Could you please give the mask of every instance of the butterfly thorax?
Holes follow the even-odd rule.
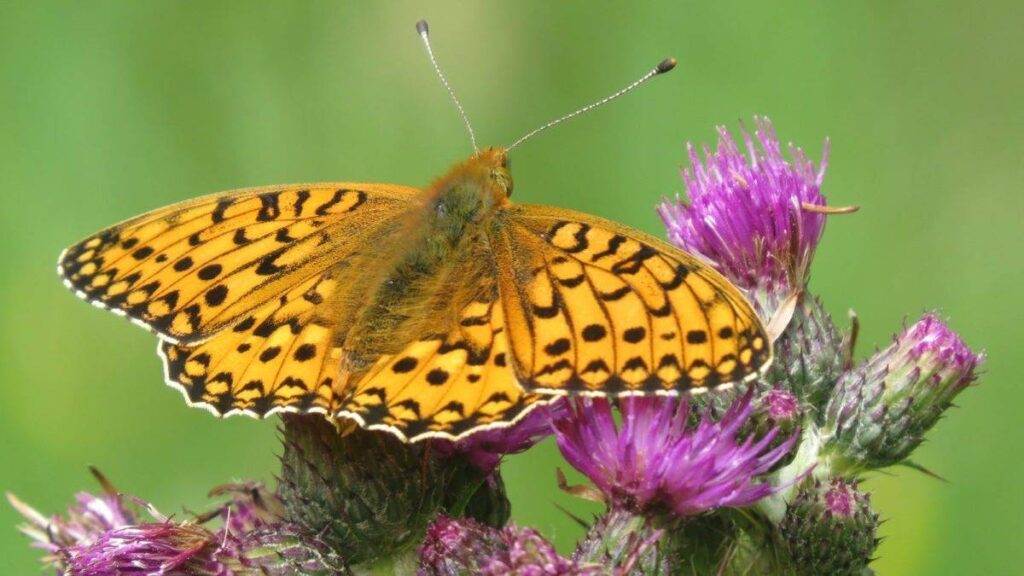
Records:
[[[477,296],[473,290],[486,269],[493,267],[487,248],[486,232],[501,208],[507,205],[511,184],[505,153],[503,149],[485,149],[457,166],[424,190],[421,203],[410,217],[414,222],[379,260],[385,267],[345,341],[344,346],[355,371],[383,354],[391,353],[432,330],[443,330],[446,317],[455,322],[454,313]]]

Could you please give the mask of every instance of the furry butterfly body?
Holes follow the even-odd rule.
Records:
[[[282,410],[321,413],[332,419],[348,418],[412,441],[432,437],[453,438],[516,421],[535,406],[560,395],[672,394],[703,390],[756,377],[771,360],[771,344],[759,319],[739,291],[707,264],[655,238],[596,217],[555,208],[511,203],[512,182],[504,148],[481,151],[424,190],[385,184],[321,184],[248,189],[211,196],[161,209],[109,228],[67,249],[60,257],[59,274],[79,296],[157,332],[167,382],[183,391],[189,403],[222,415],[238,413],[263,416]]]

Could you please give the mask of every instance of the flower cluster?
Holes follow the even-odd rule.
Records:
[[[710,262],[747,295],[773,337],[774,361],[759,381],[698,395],[564,398],[538,408],[510,427],[486,430],[457,441],[436,439],[409,445],[388,434],[335,425],[318,416],[283,416],[281,470],[273,493],[256,483],[231,485],[214,492],[228,502],[187,521],[172,520],[141,501],[123,496],[101,477],[102,494],[80,494],[65,516],[47,517],[11,496],[11,502],[27,520],[22,530],[61,573],[96,576],[131,573],[233,576],[380,573],[435,575],[601,575],[702,573],[729,574],[865,574],[876,550],[879,518],[859,481],[865,472],[906,462],[959,393],[974,382],[985,356],[972,351],[936,314],[930,312],[898,334],[890,345],[855,364],[854,334],[839,328],[807,286],[811,264],[827,219],[850,210],[830,208],[822,191],[825,159],[817,169],[801,149],[789,146],[788,160],[768,119],[756,119],[754,135],[742,130],[743,150],[723,127],[715,149],[689,147],[690,166],[682,172],[689,200],[664,201],[658,208],[674,244]],[[568,486],[559,472],[562,490],[606,504],[570,555],[561,554],[539,532],[510,523],[510,506],[501,476],[502,460],[552,435],[565,461],[589,479],[590,485]]]
[[[80,576],[117,576],[125,574],[211,576],[285,576],[295,574],[328,575],[342,573],[346,564],[335,552],[314,538],[299,534],[279,518],[280,504],[275,496],[258,484],[226,486],[214,491],[230,495],[231,499],[212,513],[190,521],[176,522],[142,501],[119,493],[98,473],[105,490],[102,494],[80,493],[65,517],[46,517],[9,494],[10,503],[28,520],[20,529],[33,540],[33,544],[47,552],[44,561],[54,566],[59,573]],[[220,519],[220,527],[213,530],[203,525],[214,519]]]

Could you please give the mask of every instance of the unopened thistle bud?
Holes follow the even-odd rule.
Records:
[[[871,560],[879,541],[876,535],[878,516],[871,509],[869,495],[859,491],[855,483],[836,478],[829,482],[815,481],[800,490],[788,509],[779,529],[787,547],[793,572],[800,576],[823,575],[859,575]]]
[[[775,359],[767,373],[765,379],[793,392],[807,408],[818,411],[823,409],[837,380],[842,373],[847,359],[847,342],[818,298],[808,293],[803,293],[797,298],[790,321],[774,344]],[[775,306],[762,304],[761,308],[772,308]]]
[[[926,432],[933,427],[958,394],[975,380],[977,368],[984,359],[984,355],[972,352],[959,337],[933,314],[928,314],[897,337],[891,345],[875,354],[859,366],[843,375],[828,405],[823,430],[825,441],[825,454],[831,458],[832,469],[856,471],[865,468],[879,468],[902,462],[921,443]]]

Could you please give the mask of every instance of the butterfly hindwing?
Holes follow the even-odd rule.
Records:
[[[165,378],[169,384],[181,390],[191,405],[203,406],[220,415],[239,413],[261,416],[282,409],[326,413],[330,411],[341,353],[333,338],[338,324],[318,312],[318,304],[333,299],[339,284],[332,272],[326,272],[302,282],[278,297],[254,310],[228,328],[198,344],[184,345],[161,341],[158,351],[165,364]]]
[[[321,184],[255,188],[223,193],[164,208],[111,227],[72,246],[61,255],[58,270],[65,283],[81,297],[129,318],[161,335],[165,340],[184,344],[198,342],[231,325],[269,301],[360,252],[384,222],[412,204],[416,190],[399,186],[355,184]]]
[[[524,415],[538,403],[550,399],[525,391],[518,383],[510,365],[510,355],[503,311],[493,276],[483,280],[475,297],[458,311],[456,318],[449,323],[439,319],[439,330],[415,339],[396,353],[381,356],[343,401],[339,415],[357,418],[365,427],[386,429],[412,441],[430,437],[456,437],[496,425],[508,425]]]
[[[492,234],[509,337],[517,371],[526,390],[547,393],[589,393],[615,395],[633,393],[674,393],[707,388],[757,377],[771,357],[770,342],[759,319],[736,288],[706,264],[657,239],[597,217],[554,208],[520,205],[509,208],[503,226]]]

